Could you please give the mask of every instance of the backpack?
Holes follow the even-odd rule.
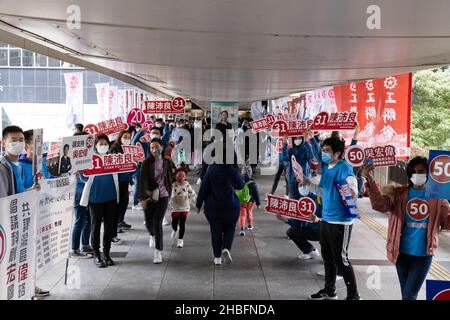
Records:
[[[239,190],[235,190],[235,192],[241,204],[242,203],[246,203],[250,202],[251,198],[250,192],[249,185],[252,181],[251,180],[246,183],[245,184],[243,189]]]

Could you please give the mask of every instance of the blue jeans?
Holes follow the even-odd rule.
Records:
[[[404,253],[400,253],[396,263],[396,267],[401,289],[402,296],[402,300],[416,300],[419,291],[426,277],[431,265],[432,261],[432,256],[412,256]]]
[[[72,250],[79,250],[80,244],[80,238],[82,243],[83,248],[88,248],[90,245],[89,239],[90,241],[91,222],[89,208],[85,207],[79,205],[79,200],[74,203],[78,204],[74,208],[73,212],[74,214],[73,228],[72,235]]]
[[[133,195],[133,205],[135,206],[139,204],[139,197],[140,181],[141,167],[141,163],[139,163],[135,174],[133,178],[135,182],[135,187]]]

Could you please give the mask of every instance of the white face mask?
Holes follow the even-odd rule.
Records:
[[[309,187],[305,186],[300,186],[298,189],[299,192],[301,196],[305,197],[309,195]]]
[[[294,143],[296,146],[300,146],[302,144],[303,140],[301,139],[296,139],[295,141],[294,139]]]
[[[427,181],[427,175],[425,174],[412,174],[411,181],[414,185],[419,186],[423,186]]]
[[[100,155],[104,155],[105,154],[109,151],[109,146],[105,145],[99,145],[98,147],[97,145],[97,150]]]
[[[141,130],[141,128],[136,128],[136,130],[135,128],[136,132],[140,132]]]
[[[151,139],[158,138],[159,140],[160,136],[157,134],[152,134],[150,135]]]
[[[11,142],[6,146],[6,150],[11,154],[17,156],[21,154],[24,151],[25,147],[25,142],[15,141],[17,142]]]
[[[131,144],[131,140],[129,139],[121,139],[121,143],[124,145],[130,145]]]
[[[160,128],[161,126],[162,128],[162,124],[160,123],[156,123],[156,127]]]

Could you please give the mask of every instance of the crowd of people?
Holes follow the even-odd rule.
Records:
[[[198,194],[187,180],[190,162],[182,152],[173,157],[174,147],[183,141],[182,128],[192,133],[195,128],[211,129],[211,118],[169,121],[161,118],[153,118],[155,126],[146,131],[139,123],[119,133],[113,142],[103,133],[95,137],[95,154],[123,153],[123,145],[142,144],[146,158],[134,172],[108,174],[99,176],[86,176],[80,171],[75,173],[76,184],[70,256],[74,258],[92,258],[96,266],[103,268],[116,264],[110,256],[111,244],[120,244],[118,235],[132,228],[125,220],[129,201],[130,187],[134,187],[131,209],[144,211],[145,225],[149,234],[149,247],[153,249],[153,264],[163,263],[163,225],[172,225],[172,238],[177,238],[177,247],[183,249],[187,218],[192,206],[198,214],[203,211],[210,228],[214,265],[233,262],[231,254],[236,227],[240,228],[239,235],[244,236],[253,229],[253,206],[260,208],[262,200],[258,185],[254,179],[255,165],[248,161],[240,167],[236,161],[229,163],[217,162],[201,165]],[[449,205],[447,200],[427,199],[424,191],[428,175],[427,159],[418,157],[411,160],[407,169],[408,185],[394,190],[389,194],[382,194],[373,177],[373,167],[369,165],[354,169],[344,160],[345,142],[336,131],[324,139],[307,130],[304,135],[292,138],[292,144],[285,143],[279,155],[279,166],[270,193],[275,194],[280,179],[284,172],[286,183],[285,197],[292,199],[311,197],[316,204],[317,209],[308,222],[276,216],[280,220],[290,225],[286,233],[300,250],[299,259],[306,260],[323,256],[325,284],[323,289],[311,295],[311,299],[337,299],[335,282],[342,277],[347,288],[347,300],[360,300],[354,271],[348,256],[354,218],[349,216],[335,181],[343,181],[349,185],[353,198],[361,197],[365,187],[369,195],[372,206],[375,210],[389,213],[387,254],[390,261],[396,265],[403,299],[415,299],[430,268],[433,253],[438,246],[437,235],[440,230],[450,229]],[[39,181],[34,177],[30,168],[33,158],[32,131],[24,131],[15,125],[3,128],[2,143],[5,153],[0,159],[0,198],[33,189],[39,190]],[[409,200],[419,198],[428,204],[429,213],[419,228],[408,220],[406,204]],[[234,128],[228,121],[228,112],[224,111],[215,127],[225,135]],[[60,172],[70,172],[70,162],[67,158],[66,147],[62,145],[63,153],[60,163]],[[304,174],[301,179],[296,175],[291,160],[293,156],[300,165]],[[249,118],[239,122],[239,130],[250,130]],[[74,127],[74,135],[86,135],[82,123]],[[44,160],[42,171],[45,179],[56,178],[49,173]],[[37,288],[36,294],[47,295],[48,291]],[[321,254],[318,249],[309,241],[319,241]],[[358,129],[351,143],[357,144]],[[223,145],[223,155],[232,152]],[[172,219],[171,224],[166,217],[166,212]],[[103,223],[103,237],[101,242],[101,227]],[[313,179],[320,174],[320,180]]]

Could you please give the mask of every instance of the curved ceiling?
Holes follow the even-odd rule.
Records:
[[[381,8],[381,30],[369,30],[366,23],[370,15],[365,11],[374,1],[356,0],[276,0],[191,0],[187,1],[167,0],[40,0],[2,1],[0,3],[0,28],[16,37],[24,38],[52,49],[69,58],[76,58],[80,64],[88,63],[138,81],[144,87],[152,87],[158,92],[172,96],[181,95],[200,104],[209,101],[231,101],[248,102],[288,95],[292,93],[348,81],[379,77],[433,67],[450,63],[450,1],[444,0],[425,1],[421,0],[380,0],[375,2]],[[67,13],[68,7],[75,4],[79,6],[81,15],[80,29],[69,29],[66,23],[72,12]]]

